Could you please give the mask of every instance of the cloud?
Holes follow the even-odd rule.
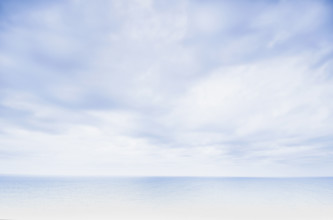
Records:
[[[29,1],[29,4],[19,1],[2,3],[2,22],[0,26],[0,138],[0,173],[106,175],[253,175],[331,175],[332,143],[332,75],[331,4],[325,1],[218,1],[173,1],[166,3],[162,1],[118,1],[100,0],[92,2],[81,0],[67,1]],[[321,167],[321,172],[308,167]]]

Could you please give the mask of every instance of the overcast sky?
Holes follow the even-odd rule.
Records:
[[[331,1],[311,0],[238,0],[234,1],[164,0],[3,0],[0,3],[0,174],[69,175],[132,175],[239,176],[333,176],[333,9]]]

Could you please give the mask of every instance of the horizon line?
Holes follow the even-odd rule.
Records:
[[[42,177],[49,178],[246,178],[277,179],[285,179],[289,178],[290,179],[295,178],[293,179],[300,178],[333,178],[333,176],[212,176],[197,176],[191,175],[193,176],[187,175],[55,175],[35,174],[0,174],[0,177],[27,177],[38,178]]]

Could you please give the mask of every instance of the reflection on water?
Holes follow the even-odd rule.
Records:
[[[124,178],[62,178],[1,176],[0,181],[0,219],[146,219],[290,219],[333,219],[333,178],[200,178],[178,177],[146,177]]]

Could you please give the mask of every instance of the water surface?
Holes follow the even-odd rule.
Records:
[[[0,219],[57,219],[68,220],[78,219],[82,220],[87,219],[196,219],[210,220],[221,219],[284,219],[311,219],[315,220],[322,219],[333,219],[333,178],[209,178],[187,177],[110,177],[88,178],[0,176]]]

